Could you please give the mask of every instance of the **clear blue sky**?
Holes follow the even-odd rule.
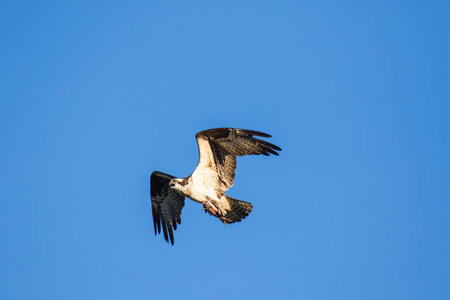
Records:
[[[0,20],[0,300],[37,299],[450,299],[450,3],[446,1],[81,1],[1,1]],[[173,248],[160,236],[154,236],[149,195],[149,176],[154,169],[182,177],[189,175],[197,164],[198,155],[194,135],[200,130],[224,126],[259,130],[273,135],[270,141],[284,149],[279,157],[246,157],[238,159],[236,182],[228,195],[254,203],[254,211],[245,221],[225,227],[218,220],[203,213],[200,205],[190,201],[186,203]]]

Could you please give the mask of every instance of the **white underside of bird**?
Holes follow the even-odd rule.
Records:
[[[220,194],[217,190],[217,186],[214,178],[217,173],[212,170],[204,167],[204,170],[198,169],[188,178],[176,178],[172,179],[170,186],[185,196],[192,200],[203,204],[205,211],[207,211],[211,214],[219,217],[223,221],[230,221],[224,218],[226,211],[231,209],[229,202],[224,193]],[[180,184],[182,182],[188,182],[184,185]]]

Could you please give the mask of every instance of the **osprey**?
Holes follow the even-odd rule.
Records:
[[[181,211],[184,205],[185,197],[202,204],[205,211],[221,220],[225,225],[241,221],[248,216],[253,207],[251,203],[228,197],[225,193],[234,183],[236,164],[236,156],[253,155],[278,155],[277,151],[281,151],[280,147],[254,137],[255,136],[269,138],[269,134],[251,130],[228,128],[216,128],[202,131],[196,134],[196,138],[199,151],[199,161],[197,167],[190,176],[183,178],[176,178],[168,174],[156,171],[151,174],[150,181],[150,189],[155,235],[161,232],[162,227],[165,240],[174,244],[173,230],[177,230],[177,224],[181,224]]]

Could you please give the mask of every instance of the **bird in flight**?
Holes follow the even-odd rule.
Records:
[[[282,151],[279,147],[256,137],[270,138],[269,134],[251,130],[228,128],[216,128],[198,132],[196,136],[199,152],[199,161],[197,167],[190,176],[183,178],[176,178],[171,175],[156,171],[151,174],[150,181],[150,189],[155,235],[163,231],[165,240],[173,245],[174,241],[173,230],[177,230],[177,224],[181,224],[181,212],[184,205],[185,197],[202,204],[205,211],[221,220],[225,225],[241,221],[247,217],[253,208],[251,203],[228,197],[225,193],[234,183],[237,156],[252,155],[279,155],[276,151]]]

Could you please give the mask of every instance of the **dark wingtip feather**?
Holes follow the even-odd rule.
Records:
[[[268,152],[269,153],[275,155],[280,155],[275,151],[281,151],[283,150],[279,147],[273,144],[266,141],[261,140],[257,138],[253,138],[263,144],[264,148],[263,151],[265,152],[259,153],[266,156],[269,156]],[[241,129],[237,129],[238,132],[246,134],[252,137],[254,136],[258,136],[262,137],[269,138],[272,136],[270,135],[262,132],[251,130]]]
[[[155,212],[152,208],[153,222],[155,234],[156,236],[157,232],[157,228],[156,219]]]
[[[271,154],[276,155],[278,156],[279,154],[277,152],[270,148],[267,148],[263,150]]]
[[[237,130],[243,133],[247,134],[251,136],[257,136],[269,138],[272,137],[272,136],[266,133],[265,133],[259,131],[243,129],[239,129]]]
[[[157,234],[157,226],[155,220],[153,220],[154,225],[155,237]]]
[[[262,141],[264,142],[264,146],[265,146],[274,150],[281,151],[283,150],[279,147],[273,144],[266,141]]]
[[[278,151],[282,151],[282,149],[281,148],[277,146],[272,144],[272,148]]]
[[[165,223],[162,223],[162,227],[164,236],[164,239],[168,242],[169,242],[168,237],[167,227]]]
[[[174,239],[172,227],[170,223],[169,222],[168,230],[171,244],[174,245]]]
[[[157,204],[152,203],[152,210],[153,220],[155,235],[161,232],[161,218],[159,212],[159,208],[157,205]]]

